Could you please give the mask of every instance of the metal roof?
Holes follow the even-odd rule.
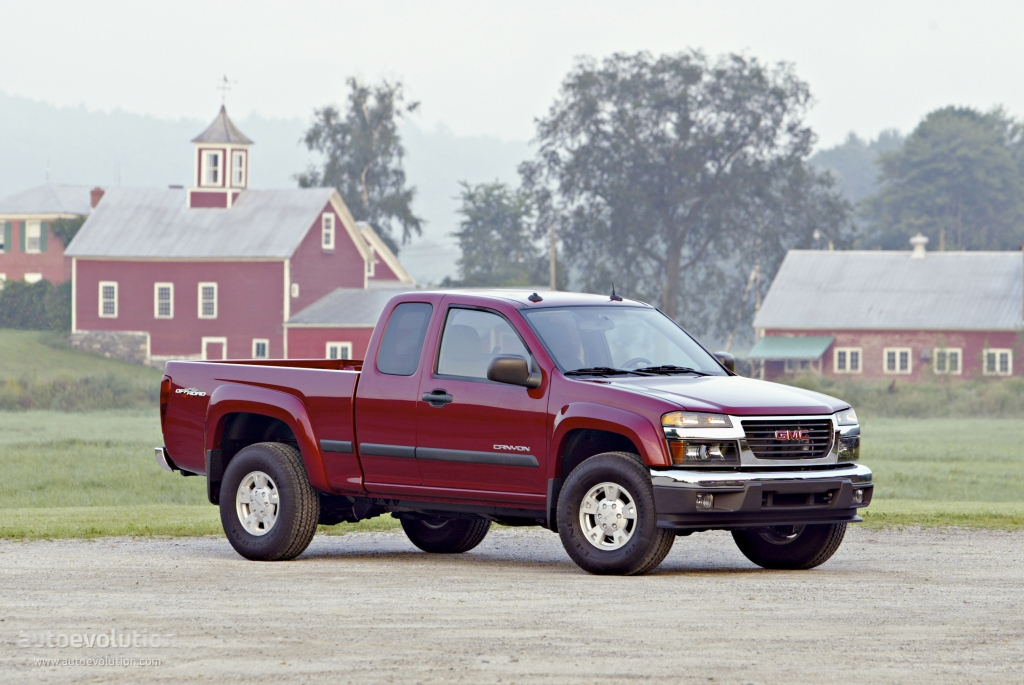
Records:
[[[0,199],[0,214],[67,214],[83,216],[88,215],[91,210],[90,186],[48,184],[43,184]]]
[[[411,288],[394,288],[374,290],[368,290],[353,288],[338,288],[323,297],[291,317],[285,325],[294,326],[375,326],[386,305],[394,296],[404,292],[409,292]]]
[[[1021,252],[927,252],[923,258],[911,258],[910,251],[814,251],[794,250],[787,254],[754,321],[755,328],[820,330],[892,329],[931,330],[1015,330],[1024,325],[1024,256]]]
[[[66,249],[65,255],[76,257],[137,258],[288,258],[293,254],[335,192],[332,188],[243,191],[230,209],[187,208],[185,189],[157,189],[111,188]]]
[[[254,142],[239,131],[227,115],[225,107],[222,105],[217,117],[205,131],[190,142],[197,143],[223,143],[241,145],[250,145]]]
[[[818,336],[807,336],[805,337],[767,337],[759,339],[747,355],[748,359],[765,359],[774,360],[797,359],[819,359],[834,341],[834,337]]]

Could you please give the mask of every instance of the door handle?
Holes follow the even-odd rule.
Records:
[[[422,400],[428,403],[433,407],[439,408],[444,406],[449,403],[453,402],[453,396],[443,389],[436,389],[428,393],[423,394]]]

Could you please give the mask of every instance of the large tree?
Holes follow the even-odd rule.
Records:
[[[403,165],[404,149],[398,131],[398,121],[418,107],[418,103],[405,104],[401,83],[384,81],[371,87],[351,77],[347,82],[349,91],[347,107],[343,113],[332,105],[315,110],[313,122],[303,140],[309,150],[322,153],[324,159],[321,167],[312,166],[297,178],[300,187],[328,186],[336,188],[357,220],[370,222],[396,254],[399,242],[404,244],[414,235],[421,235],[423,220],[414,214],[411,206],[416,188],[407,187]]]
[[[507,184],[496,182],[473,185],[463,182],[460,195],[461,203],[458,213],[462,216],[458,230],[452,233],[458,240],[462,255],[457,261],[459,280],[446,279],[443,285],[476,287],[483,286],[506,287],[544,284],[548,282],[548,259],[535,241],[535,211],[530,193],[510,188]]]
[[[541,224],[555,222],[576,284],[589,290],[607,291],[613,281],[619,290],[658,303],[665,312],[706,334],[727,335],[736,325],[738,306],[747,322],[756,297],[741,298],[752,271],[758,270],[765,288],[787,248],[808,244],[816,227],[840,243],[847,237],[849,206],[836,192],[833,179],[807,166],[814,136],[802,119],[811,98],[807,86],[785,65],[767,67],[756,60],[734,54],[711,61],[698,51],[673,55],[616,54],[599,63],[590,59],[581,60],[564,80],[558,99],[538,125],[539,156],[520,168],[526,186],[536,194]]]
[[[1024,149],[1021,126],[999,109],[985,114],[969,108],[946,107],[928,114],[899,149],[882,155],[879,160],[880,190],[866,205],[866,214],[873,227],[867,244],[893,249],[906,249],[908,238],[921,231],[932,239],[932,246],[941,249],[1018,249],[1024,239]]]

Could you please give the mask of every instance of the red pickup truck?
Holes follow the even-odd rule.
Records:
[[[396,295],[386,307],[371,338],[365,360],[271,360],[216,362],[168,362],[161,387],[160,411],[165,445],[155,450],[160,466],[183,475],[206,475],[209,501],[218,505],[227,539],[240,555],[253,560],[291,560],[308,546],[319,524],[353,522],[387,513],[399,519],[412,543],[430,553],[464,552],[481,543],[491,524],[542,526],[558,533],[570,558],[591,573],[638,574],[652,570],[665,558],[677,536],[712,529],[729,529],[743,554],[765,568],[803,569],[820,565],[836,551],[859,508],[869,505],[873,489],[871,471],[858,463],[860,428],[849,404],[815,392],[736,376],[727,355],[710,353],[669,318],[651,306],[615,296],[482,290],[417,292]]]

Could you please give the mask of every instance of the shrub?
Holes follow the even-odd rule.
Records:
[[[9,328],[27,330],[46,330],[69,331],[71,324],[71,283],[67,282],[55,286],[46,280],[31,284],[21,281],[7,282],[0,293],[0,328]]]

